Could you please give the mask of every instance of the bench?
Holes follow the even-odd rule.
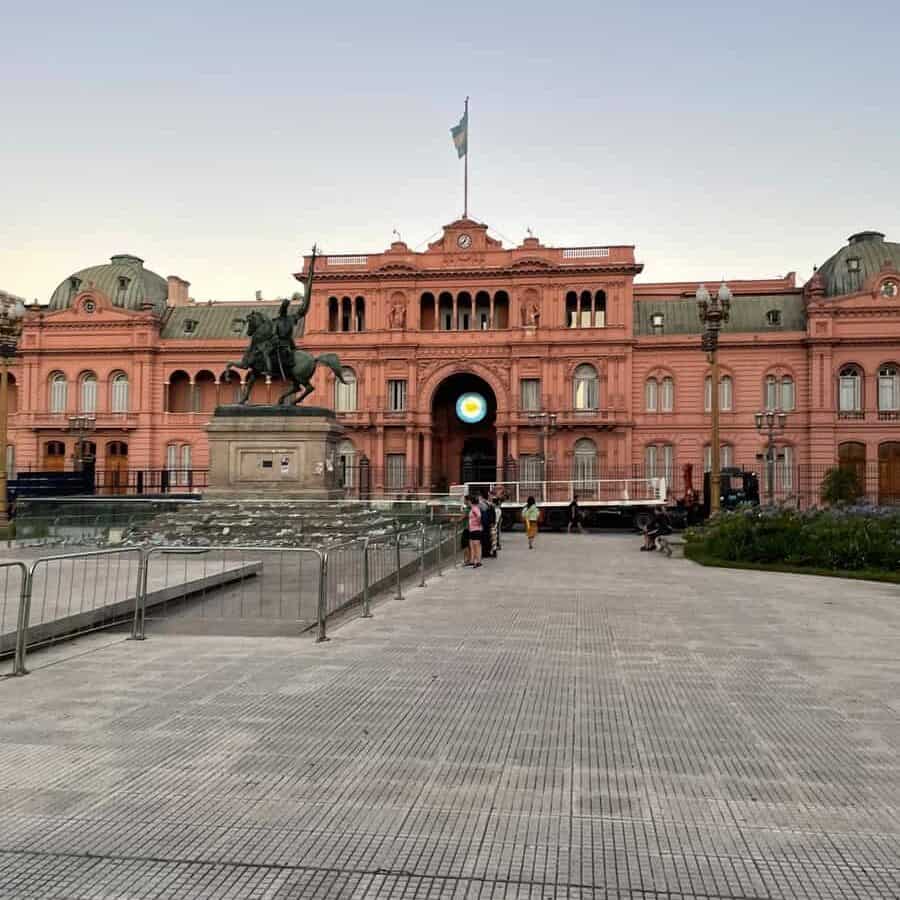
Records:
[[[660,535],[656,540],[656,544],[659,551],[665,554],[669,558],[674,557],[684,557],[685,540],[680,536],[673,534],[668,535]]]

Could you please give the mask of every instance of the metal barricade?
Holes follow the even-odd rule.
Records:
[[[26,653],[34,648],[126,622],[130,617],[140,592],[143,554],[137,547],[120,547],[45,557],[35,561],[29,566],[20,603],[16,634],[16,674],[26,674]]]
[[[28,566],[21,561],[0,562],[0,656],[10,655],[13,659],[12,674],[19,674],[19,661],[14,655],[18,642],[19,620],[23,607],[22,602],[28,579]],[[21,665],[24,669],[24,660]]]
[[[296,634],[313,626],[320,616],[321,596],[325,578],[325,554],[318,549],[302,547],[251,546],[155,547],[146,551],[140,599],[134,610],[132,637],[140,641],[146,637],[147,623],[158,630],[229,634]]]

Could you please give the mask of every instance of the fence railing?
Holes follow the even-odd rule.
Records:
[[[371,617],[371,597],[390,590],[401,600],[403,579],[415,575],[424,587],[429,572],[443,573],[444,567],[458,564],[463,519],[404,525],[397,521],[393,532],[321,548],[310,547],[274,548],[270,546],[213,547],[122,547],[44,557],[29,564],[17,561],[0,564],[0,656],[13,655],[13,675],[27,675],[27,654],[35,648],[104,628],[131,623],[130,638],[144,641],[149,630],[195,630],[216,622],[218,628],[257,633],[298,633],[316,628],[316,641],[327,641],[327,620],[334,615],[358,604],[363,617]]]

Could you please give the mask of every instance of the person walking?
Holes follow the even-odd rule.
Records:
[[[573,498],[568,507],[568,533],[571,534],[576,527],[580,534],[584,534],[585,530],[582,525],[582,514],[578,502],[578,495],[573,493]]]
[[[494,510],[493,506],[483,494],[479,502],[479,506],[482,516],[482,558],[490,558],[496,556],[492,551],[492,535],[495,521]]]
[[[478,500],[478,498],[474,496],[470,498],[470,505],[468,521],[470,560],[469,565],[475,568],[482,567],[481,557],[482,553],[482,515]]]
[[[468,525],[468,511],[466,513],[466,525],[462,532],[461,543],[464,554],[464,566],[471,566],[471,546],[470,535]],[[464,503],[468,510],[471,498],[467,494],[464,499]]]
[[[529,549],[534,549],[534,541],[538,532],[538,526],[540,515],[540,511],[533,496],[529,496],[525,507],[523,511],[523,520],[525,524]]]
[[[495,522],[492,532],[492,555],[496,556],[497,551],[502,550],[501,543],[502,509],[500,497],[496,496],[493,499],[493,503]]]

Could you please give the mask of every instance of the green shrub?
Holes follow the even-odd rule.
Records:
[[[851,504],[857,501],[864,494],[864,489],[860,481],[859,474],[855,468],[837,466],[827,470],[820,486],[820,496],[823,502],[830,505]]]
[[[897,571],[900,567],[900,511],[837,508],[802,512],[784,509],[771,511],[750,508],[720,515],[704,527],[686,532],[687,547],[695,554],[721,561],[766,564],[783,564],[799,567],[844,571],[874,570]]]

